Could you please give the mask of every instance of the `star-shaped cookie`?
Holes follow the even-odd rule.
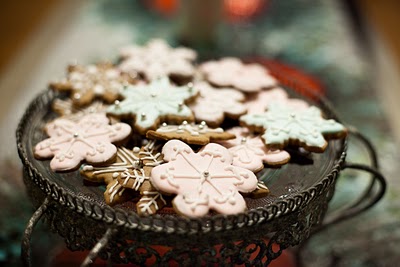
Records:
[[[222,140],[226,140],[235,138],[235,135],[224,131],[222,128],[211,128],[204,122],[199,123],[201,124],[189,123],[183,120],[183,123],[179,125],[170,125],[163,123],[156,131],[150,130],[146,133],[146,137],[150,139],[167,140],[176,139],[181,140],[189,144],[205,145],[211,142]]]

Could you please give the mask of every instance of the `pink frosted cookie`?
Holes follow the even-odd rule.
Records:
[[[297,110],[303,110],[309,107],[307,102],[301,99],[289,98],[285,90],[281,88],[273,88],[273,89],[262,91],[255,94],[250,95],[245,103],[244,103],[247,108],[249,114],[253,114],[262,113],[266,111],[268,105],[272,103],[278,103],[289,106]]]
[[[74,104],[74,105],[81,106],[91,103],[95,97],[101,98],[110,103],[117,99],[124,85],[133,80],[121,74],[119,70],[115,68],[112,64],[103,63],[100,64],[84,66],[80,65],[72,65],[68,67],[68,77],[60,81],[50,83],[50,87],[54,90],[71,92],[71,98]]]
[[[131,134],[131,128],[128,124],[118,123],[113,125],[109,125],[109,120],[103,113],[95,113],[83,117],[77,122],[65,119],[57,119],[46,125],[45,131],[51,137],[44,140],[37,144],[34,149],[34,154],[36,158],[41,159],[53,158],[50,163],[51,169],[55,171],[65,171],[72,170],[78,167],[81,162],[85,160],[90,163],[97,164],[108,162],[113,159],[118,149],[111,143],[124,140]]]
[[[200,91],[200,96],[191,104],[189,106],[193,112],[197,121],[205,121],[209,126],[216,127],[222,123],[225,117],[236,119],[242,115],[246,113],[246,106],[242,103],[245,98],[244,94],[236,90],[227,88],[222,88],[216,89],[204,82],[199,83],[193,86]]]
[[[161,191],[168,193],[177,194],[173,201],[174,208],[181,214],[190,217],[203,217],[211,209],[223,214],[237,214],[246,210],[246,204],[243,197],[238,191],[246,193],[254,191],[257,187],[258,181],[254,173],[246,169],[232,165],[232,157],[227,149],[220,145],[211,143],[203,147],[198,153],[194,153],[192,149],[186,144],[177,140],[171,140],[166,143],[162,150],[164,157],[164,161],[168,162],[152,169],[150,179],[153,185]]]
[[[255,172],[262,170],[264,166],[263,162],[273,166],[279,166],[287,163],[290,159],[290,154],[284,150],[272,149],[268,149],[259,135],[255,135],[251,134],[247,128],[239,127],[234,127],[226,132],[236,135],[236,139],[218,142],[228,148],[233,157],[233,165],[245,168]]]
[[[192,63],[196,59],[197,55],[195,51],[190,49],[181,47],[175,48],[170,47],[165,41],[158,39],[153,39],[145,47],[133,46],[122,48],[120,54],[123,60],[119,66],[120,70],[125,73],[132,74],[138,73],[144,76],[149,81],[167,76],[182,78],[191,78],[194,74],[195,70]]]
[[[247,93],[257,92],[265,88],[270,88],[275,86],[279,83],[274,77],[270,75],[264,67],[258,64],[243,64],[239,59],[233,58],[223,58],[218,61],[211,61],[203,63],[200,67],[200,70],[204,75],[207,81],[216,86],[221,87],[228,87],[230,86]]]

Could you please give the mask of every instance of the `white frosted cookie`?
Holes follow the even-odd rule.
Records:
[[[123,59],[118,68],[123,72],[133,75],[137,73],[141,74],[149,81],[168,76],[173,79],[174,77],[187,79],[192,77],[195,73],[195,69],[193,65],[193,61],[196,60],[197,55],[194,50],[182,47],[174,48],[170,47],[164,40],[158,39],[154,39],[142,47],[133,45],[121,49],[120,54],[121,58]]]

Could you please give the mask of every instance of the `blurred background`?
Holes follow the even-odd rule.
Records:
[[[400,259],[397,249],[400,244],[400,182],[396,179],[399,172],[400,116],[400,30],[398,17],[400,2],[393,0],[374,1],[370,0],[331,1],[319,0],[202,0],[100,0],[96,1],[21,0],[0,2],[0,136],[2,143],[0,158],[0,265],[19,266],[20,239],[26,223],[34,211],[26,195],[21,176],[21,167],[16,151],[14,133],[19,120],[28,104],[36,94],[46,89],[48,81],[63,77],[66,65],[73,61],[87,63],[102,59],[116,60],[118,48],[131,43],[142,44],[154,37],[166,38],[173,45],[184,44],[197,48],[202,59],[230,55],[242,57],[270,58],[288,64],[299,70],[332,101],[341,118],[347,123],[353,125],[368,136],[376,147],[380,158],[382,171],[390,183],[385,199],[363,215],[337,225],[313,238],[306,250],[307,266],[396,266]],[[37,266],[70,266],[80,254],[67,252],[64,245],[57,236],[49,233],[44,225],[40,225],[34,236],[34,259]],[[346,171],[338,184],[332,207],[346,205],[363,187],[365,179],[358,172]],[[355,141],[350,147],[348,160],[356,162],[369,162],[365,150]]]

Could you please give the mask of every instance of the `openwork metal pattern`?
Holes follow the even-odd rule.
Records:
[[[83,214],[77,212],[77,210],[65,208],[64,204],[59,201],[51,201],[45,212],[44,217],[51,230],[63,237],[68,248],[73,251],[92,249],[108,230],[112,229],[112,236],[104,250],[100,252],[99,256],[104,259],[110,258],[114,263],[127,263],[131,262],[142,265],[156,264],[167,265],[175,262],[183,266],[189,266],[213,264],[223,265],[240,264],[245,264],[249,266],[263,266],[269,263],[280,255],[284,249],[300,244],[309,236],[310,230],[321,224],[330,198],[334,190],[334,184],[329,184],[324,194],[319,194],[309,200],[308,204],[293,212],[289,212],[284,216],[279,216],[268,223],[260,223],[261,216],[267,217],[268,213],[264,209],[256,213],[251,213],[242,220],[252,227],[239,227],[238,220],[225,225],[225,231],[219,231],[211,230],[207,233],[191,234],[189,239],[184,232],[187,226],[176,220],[176,230],[180,230],[182,234],[168,234],[164,232],[148,231],[127,228],[126,225],[118,225],[114,222],[110,224],[103,221],[99,222],[99,218],[90,218],[88,207],[82,207]],[[31,197],[39,205],[46,196],[30,177],[29,172],[25,169],[24,179]],[[273,210],[279,213],[279,208]]]
[[[297,245],[309,237],[312,229],[321,224],[335,188],[335,182],[345,158],[345,143],[343,143],[331,170],[314,185],[308,189],[261,207],[252,209],[245,213],[235,216],[212,215],[201,219],[189,219],[171,215],[156,215],[148,217],[140,217],[134,212],[107,206],[75,195],[42,174],[30,160],[27,151],[26,129],[32,127],[32,117],[41,110],[47,110],[50,102],[55,96],[54,92],[48,91],[39,96],[29,107],[20,123],[17,133],[18,150],[25,168],[25,182],[34,201],[50,198],[44,217],[52,230],[64,238],[69,250],[91,250],[107,232],[109,238],[99,254],[100,258],[108,258],[117,263],[133,262],[139,264],[168,264],[175,262],[184,265],[191,265],[195,263],[228,265],[233,264],[266,265],[279,256],[284,249]],[[41,205],[41,200],[36,205]]]

